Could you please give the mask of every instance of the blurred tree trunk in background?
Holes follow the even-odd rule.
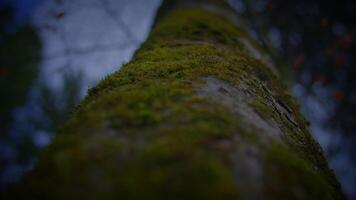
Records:
[[[33,28],[28,24],[21,24],[17,25],[13,24],[14,18],[13,8],[0,5],[0,192],[1,194],[4,182],[4,173],[13,162],[13,157],[17,156],[17,163],[26,163],[33,158],[31,156],[37,150],[30,144],[32,143],[31,136],[27,134],[22,134],[21,140],[14,140],[18,135],[11,132],[15,120],[16,110],[25,103],[29,95],[29,91],[33,86],[36,80],[39,69],[39,62],[41,58],[41,53],[42,47],[39,36]],[[9,147],[11,145],[18,147],[17,152],[12,151]],[[16,178],[10,175],[14,181]]]
[[[40,59],[41,46],[39,38],[35,30],[28,25],[24,25],[15,31],[8,31],[16,28],[9,26],[9,22],[12,18],[13,12],[11,8],[8,7],[0,8],[0,89],[0,96],[1,100],[0,107],[0,139],[6,138],[6,134],[9,130],[9,126],[12,121],[12,113],[15,108],[21,105],[25,102],[28,91],[36,78],[36,75],[38,71],[38,63]]]
[[[44,151],[35,167],[21,183],[12,189],[11,197],[17,199],[240,199],[344,199],[339,185],[328,165],[319,146],[312,137],[295,101],[284,86],[273,62],[259,45],[251,39],[245,27],[234,12],[223,0],[165,0],[159,10],[155,24],[149,38],[136,53],[133,59],[120,70],[108,77],[91,90],[86,98],[79,106],[67,124],[61,129],[52,145]]]

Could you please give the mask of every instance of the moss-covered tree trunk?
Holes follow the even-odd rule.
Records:
[[[336,178],[330,170],[319,146],[312,137],[295,101],[281,82],[273,65],[258,46],[244,30],[236,15],[223,1],[213,0],[166,0],[161,7],[154,27],[148,39],[136,53],[132,61],[118,71],[99,83],[89,94],[66,125],[58,134],[53,144],[42,154],[38,163],[34,169],[14,191],[13,195],[20,199],[171,199],[344,199]]]

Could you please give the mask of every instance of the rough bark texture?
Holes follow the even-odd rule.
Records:
[[[108,77],[91,90],[67,124],[58,134],[54,142],[42,155],[36,167],[14,191],[18,199],[199,199],[344,199],[339,184],[330,170],[319,146],[312,137],[296,103],[279,79],[272,71],[274,65],[264,59],[260,47],[233,21],[230,8],[221,1],[171,1],[163,2],[154,27],[148,39],[136,53],[133,59],[120,70]]]

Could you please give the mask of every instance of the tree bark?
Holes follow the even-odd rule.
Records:
[[[319,145],[311,136],[307,123],[299,111],[299,107],[282,82],[274,65],[258,44],[250,38],[239,18],[224,1],[212,0],[165,0],[161,6],[153,29],[148,39],[136,53],[132,61],[102,81],[93,89],[79,106],[69,121],[58,133],[53,144],[43,152],[37,165],[21,183],[13,189],[12,197],[19,199],[237,199],[344,199],[339,185],[333,173],[329,168]]]

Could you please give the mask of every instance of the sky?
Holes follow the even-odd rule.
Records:
[[[1,0],[0,5],[9,2],[15,7],[16,21],[21,23],[25,21],[29,22],[37,29],[42,45],[42,58],[37,83],[50,88],[57,97],[62,95],[64,77],[70,74],[82,74],[82,80],[82,98],[87,90],[109,74],[119,69],[124,63],[129,61],[133,53],[146,38],[160,1],[156,0],[107,0],[109,10],[105,10],[98,0],[72,0],[68,1],[48,0]],[[23,130],[31,133],[34,145],[41,147],[45,146],[49,143],[52,134],[49,130],[41,128],[34,128],[32,121],[39,121],[44,122],[48,116],[44,116],[40,106],[42,100],[38,93],[40,89],[34,86],[29,93],[26,104],[18,108],[13,112],[14,120],[12,127],[11,135],[19,136],[23,134]],[[17,153],[13,153],[15,163],[8,166],[3,174],[7,176],[0,177],[0,182],[11,182],[16,179],[29,167],[16,164]],[[1,144],[0,150],[6,148],[16,152],[16,146],[11,146],[11,141],[6,141],[10,144]],[[131,37],[137,38],[135,43],[127,39]],[[57,18],[58,13],[64,13],[64,17]],[[61,103],[63,99],[59,98],[54,101]],[[121,27],[126,27],[126,31]]]

